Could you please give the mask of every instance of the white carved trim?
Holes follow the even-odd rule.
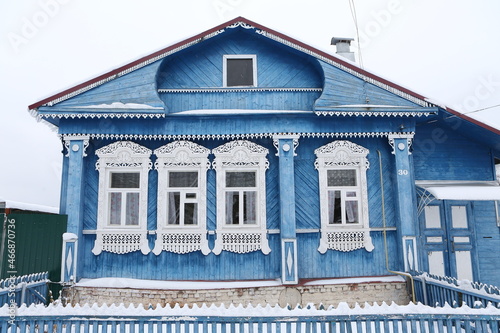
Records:
[[[210,251],[206,234],[206,176],[210,163],[208,159],[209,149],[190,141],[175,141],[156,149],[154,153],[158,158],[154,165],[158,173],[157,221],[158,234],[153,252],[158,256],[162,250],[177,253],[188,253],[194,251],[202,251],[206,256]],[[167,224],[168,191],[167,180],[169,171],[194,171],[198,172],[198,188],[192,190],[197,193],[198,215],[198,224],[187,226]]]
[[[140,251],[146,256],[150,251],[147,236],[147,231],[134,232],[122,231],[102,231],[98,230],[96,236],[96,240],[92,251],[94,255],[99,255],[102,251],[120,254],[124,254],[141,250]]]
[[[158,93],[229,93],[252,92],[321,92],[324,90],[321,88],[283,88],[275,87],[277,88],[269,87],[246,87],[242,88],[236,87],[226,87],[224,88],[203,88],[181,89],[158,89]]]
[[[350,116],[348,117],[356,116],[354,117],[360,116],[365,117],[365,116],[369,117],[373,116],[374,117],[426,117],[435,114],[435,111],[330,111],[332,110],[326,111],[319,111],[317,110],[313,112],[317,115],[326,116],[345,116],[343,117]]]
[[[215,246],[212,252],[217,255],[224,251],[233,252],[242,254],[261,250],[266,255],[271,252],[265,232],[248,232],[218,232]]]
[[[138,250],[140,249],[144,255],[150,252],[147,240],[147,214],[148,174],[152,167],[152,163],[150,159],[151,150],[147,148],[130,141],[118,141],[96,150],[96,154],[99,158],[96,164],[96,169],[99,173],[97,219],[97,235],[93,253],[97,254],[102,251],[106,251],[116,253],[126,253]],[[125,171],[140,172],[139,203],[139,224],[136,226],[112,226],[108,225],[109,212],[109,191],[108,187],[111,172],[122,172]]]
[[[46,119],[84,119],[91,118],[89,119],[98,118],[96,119],[105,118],[103,119],[111,118],[123,119],[132,118],[147,118],[151,119],[155,118],[157,119],[161,118],[165,118],[165,113],[122,113],[124,112],[116,113],[87,113],[83,113],[67,112],[63,111],[56,113],[46,113],[45,111],[41,111],[36,113],[37,120]]]
[[[64,145],[66,149],[67,153],[66,152],[65,157],[69,157],[70,151],[70,145],[71,141],[78,140],[82,140],[83,142],[83,147],[82,157],[86,157],[87,156],[86,151],[89,145],[89,136],[87,135],[69,135],[65,137],[64,138]]]
[[[395,150],[396,148],[394,144],[394,140],[397,139],[406,139],[406,145],[407,146],[402,149],[406,148],[409,156],[410,155],[412,154],[410,150],[411,148],[414,135],[414,133],[405,133],[403,134],[392,134],[388,136],[389,143],[392,148],[392,154],[395,154]]]
[[[113,134],[91,133],[87,134],[91,139],[122,140],[241,140],[252,139],[273,138],[281,133],[241,133],[219,134],[188,135],[182,134],[175,135],[171,134]],[[295,135],[306,138],[336,138],[340,139],[345,138],[374,138],[387,137],[390,135],[399,133],[393,132],[301,132],[299,133],[289,133],[286,135]],[[75,135],[84,135],[82,134],[65,134],[60,135],[63,139],[68,136]]]
[[[322,232],[320,242],[320,246],[317,250],[321,253],[325,253],[327,249],[335,250],[343,252],[347,252],[365,248],[369,253],[374,249],[369,232],[369,230],[365,229],[359,229],[361,230],[348,231]]]
[[[315,167],[318,171],[320,190],[320,201],[321,235],[319,250],[322,254],[328,249],[343,251],[350,251],[363,248],[370,252],[373,250],[373,245],[370,237],[366,170],[370,167],[367,157],[369,150],[363,147],[346,140],[337,140],[316,149],[315,152],[317,158],[315,162]],[[360,195],[359,201],[360,207],[360,224],[355,226],[349,225],[332,225],[328,223],[328,190],[326,182],[327,176],[327,171],[334,169],[355,169],[358,175]]]
[[[217,236],[215,242],[215,246],[212,252],[217,255],[222,251],[227,251],[239,253],[244,253],[261,250],[264,254],[268,254],[270,251],[266,234],[266,192],[265,171],[269,168],[269,163],[266,157],[268,153],[268,149],[249,141],[241,140],[229,142],[212,150],[215,156],[212,166],[217,172]],[[254,225],[226,225],[225,220],[225,173],[227,170],[256,171],[257,178],[256,182],[257,194],[257,223]]]
[[[201,251],[204,255],[208,255],[210,252],[206,232],[201,232],[184,230],[184,232],[169,232],[161,231],[157,233],[157,237],[154,248],[152,252],[157,255],[164,251],[180,254],[184,254],[197,251]]]

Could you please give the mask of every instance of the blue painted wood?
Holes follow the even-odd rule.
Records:
[[[319,111],[326,110],[331,110],[331,107],[341,105],[362,105],[366,104],[377,105],[419,106],[396,95],[352,75],[340,69],[330,65],[322,61],[319,61],[324,72],[324,82],[323,93],[315,103],[314,109]]]
[[[249,314],[244,316],[197,316],[195,309],[190,317],[175,315],[164,316],[152,315],[114,315],[112,319],[104,315],[94,315],[89,319],[86,315],[73,314],[38,316],[17,316],[11,324],[8,316],[0,316],[2,320],[2,331],[15,330],[21,333],[32,332],[34,327],[50,327],[56,332],[64,331],[79,332],[83,323],[84,332],[92,333],[113,331],[117,330],[119,325],[120,331],[135,332],[154,332],[158,331],[175,332],[193,333],[201,330],[205,332],[253,332],[256,325],[256,332],[285,332],[289,333],[308,332],[374,332],[378,333],[387,332],[401,333],[406,332],[416,332],[418,324],[421,332],[435,332],[439,333],[461,331],[466,333],[479,332],[497,332],[499,325],[499,316],[489,314],[438,314],[418,313],[396,314],[346,315],[317,315],[263,316]]]

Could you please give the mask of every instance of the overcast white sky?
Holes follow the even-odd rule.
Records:
[[[0,132],[0,198],[50,206],[58,206],[62,155],[60,141],[55,133],[29,115],[27,106],[46,97],[212,27],[238,16],[242,16],[310,44],[335,52],[334,46],[329,46],[331,36],[356,37],[356,31],[348,0],[188,0],[176,1],[154,0],[135,1],[121,0],[25,0],[21,1],[2,1],[0,27],[2,56],[0,66],[1,87]],[[500,104],[500,19],[500,0],[355,0],[363,64],[366,69],[413,90],[462,111],[470,111]],[[500,107],[470,114],[483,121],[500,128]]]

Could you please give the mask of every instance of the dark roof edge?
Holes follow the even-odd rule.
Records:
[[[28,108],[32,110],[82,89],[84,89],[101,81],[106,81],[117,74],[130,69],[162,55],[199,39],[201,41],[206,36],[217,32],[239,22],[244,23],[278,37],[289,42],[345,67],[360,74],[421,100],[426,101],[426,97],[365,70],[353,64],[333,55],[315,48],[300,41],[240,16],[182,41],[176,43],[146,56],[140,58],[130,63],[115,69],[89,80],[32,104]],[[500,135],[500,130],[476,120],[450,108],[446,107],[446,111],[458,117],[475,124],[499,135]]]

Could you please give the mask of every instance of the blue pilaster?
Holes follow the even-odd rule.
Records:
[[[297,251],[296,227],[295,204],[295,195],[294,164],[295,148],[298,143],[298,136],[284,136],[276,136],[273,138],[277,151],[277,155],[279,158],[279,182],[280,204],[280,234],[282,254],[281,261],[281,278],[283,284],[298,284]]]
[[[389,142],[393,149],[392,153],[395,155],[395,169],[396,175],[395,179],[396,193],[396,215],[399,223],[397,228],[400,241],[399,246],[402,258],[405,271],[417,269],[417,259],[416,238],[417,226],[415,192],[413,169],[411,161],[411,154],[410,149],[413,138],[413,134],[398,134],[389,136]]]
[[[65,177],[66,184],[62,185],[66,193],[64,207],[61,207],[61,213],[68,216],[67,225],[67,232],[75,235],[76,239],[81,239],[82,235],[83,216],[84,170],[84,161],[83,159],[86,155],[85,151],[88,145],[88,137],[80,136],[65,137],[65,144],[67,151],[65,164],[67,164],[66,179]],[[72,252],[75,261],[71,266],[78,267],[77,247],[75,246]],[[75,281],[77,281],[77,277],[74,273],[72,276]],[[66,274],[65,278],[71,276]]]

